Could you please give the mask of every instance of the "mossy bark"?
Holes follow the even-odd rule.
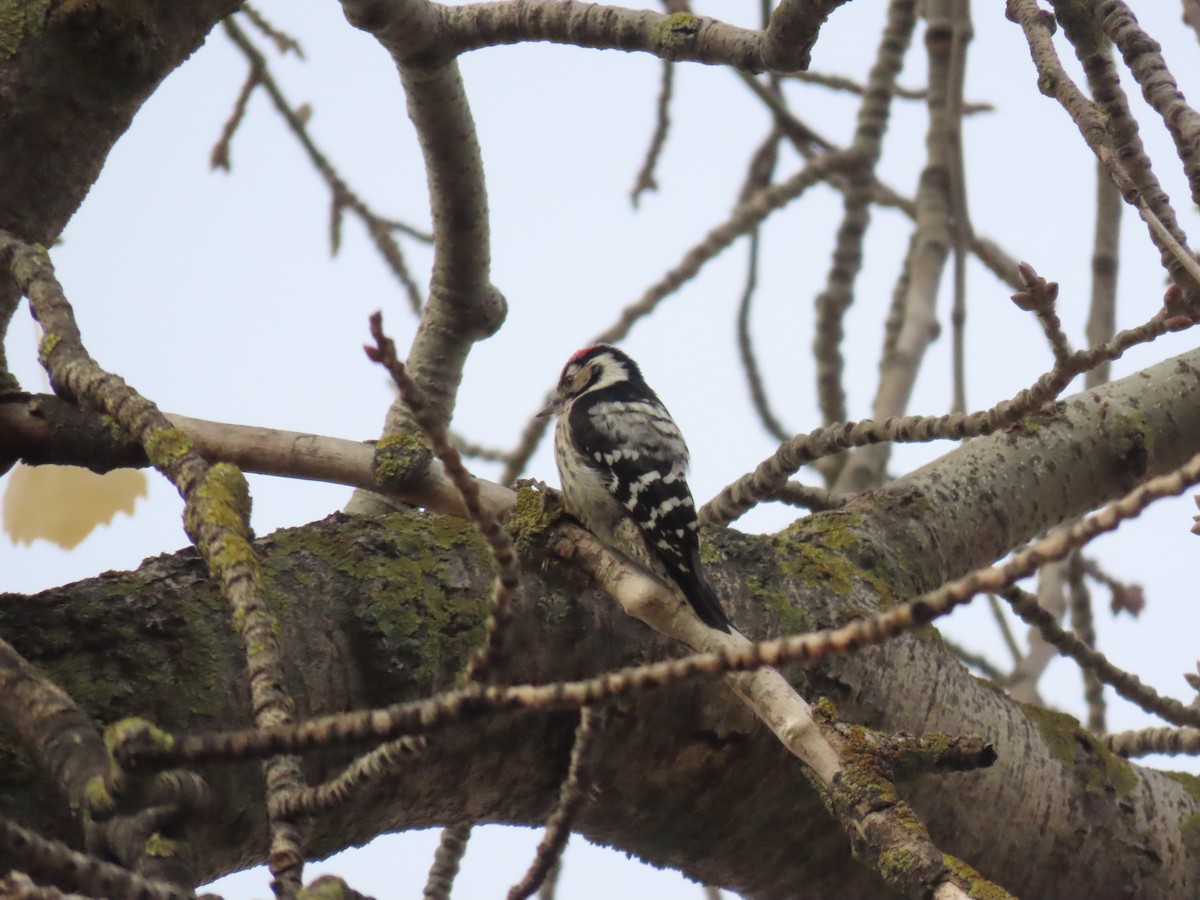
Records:
[[[1021,896],[1054,896],[1065,859],[1089,859],[1087,870],[1074,875],[1093,897],[1118,896],[1117,886],[1157,884],[1159,897],[1185,896],[1197,882],[1183,825],[1200,813],[1200,803],[1178,780],[1109,759],[1098,747],[1077,741],[1077,724],[1067,718],[1032,715],[968,673],[933,641],[909,637],[794,675],[808,697],[829,696],[843,717],[890,729],[980,732],[996,743],[1001,760],[984,773],[919,778],[901,786],[941,847]],[[876,877],[856,863],[793,759],[719,682],[664,689],[618,706],[598,757],[597,789],[577,825],[590,838],[753,897],[875,897],[883,889]],[[417,698],[450,684],[480,635],[492,579],[483,546],[470,527],[458,520],[413,512],[372,520],[338,516],[260,540],[269,599],[282,624],[289,686],[303,716]],[[229,615],[194,553],[186,551],[150,561],[138,572],[110,574],[31,597],[0,596],[0,632],[62,685],[102,724],[139,714],[172,731],[247,725],[249,719],[240,648]],[[345,807],[321,816],[312,826],[310,852],[319,856],[389,831],[461,821],[536,823],[545,819],[566,768],[574,714],[497,716],[438,733],[425,753]],[[581,677],[677,652],[567,568],[539,557],[535,543],[526,540],[527,596],[513,623],[507,682]],[[781,623],[836,624],[869,601],[878,574],[857,575],[850,559],[831,581],[827,565],[806,576],[789,541],[713,532],[711,573],[736,620],[755,636],[778,633]],[[188,835],[210,876],[255,862],[266,841],[258,765],[207,767],[215,803]],[[36,765],[8,740],[1,744],[0,812],[71,840],[75,825],[53,790],[35,779]],[[347,755],[329,752],[305,761],[311,778],[332,774]],[[803,539],[825,555],[836,553],[814,528]]]

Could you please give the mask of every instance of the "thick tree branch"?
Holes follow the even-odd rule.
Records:
[[[1089,862],[1079,887],[1100,895],[1133,867],[1153,890],[1158,878],[1189,879],[1166,844],[1153,846],[1163,863],[1146,872],[1144,853],[1113,848],[1144,846],[1150,832],[1167,841],[1172,826],[1143,828],[1142,803],[1158,803],[1159,816],[1192,815],[1198,808],[1182,786],[1168,778],[1111,764],[1094,745],[1080,745],[1072,722],[1036,717],[978,683],[931,642],[905,637],[807,673],[805,694],[830,696],[843,717],[891,729],[1003,735],[997,767],[989,772],[915,784],[905,789],[938,843],[1021,894],[1050,895],[1057,876],[1040,858],[1048,845],[1071,848]],[[598,747],[597,797],[580,812],[580,831],[751,896],[797,896],[796,885],[807,884],[811,895],[878,896],[878,884],[856,869],[790,756],[719,687],[682,686],[622,703],[619,736]],[[476,640],[486,610],[487,553],[470,527],[410,513],[376,521],[338,518],[308,528],[279,532],[264,544],[267,585],[290,596],[284,636],[304,662],[288,672],[304,714],[377,704],[383,698],[423,696],[449,682]],[[0,606],[0,628],[106,720],[131,703],[171,728],[243,719],[220,670],[236,671],[235,642],[196,563],[186,557],[156,561],[144,571]],[[399,777],[387,775],[373,790],[315,822],[311,849],[317,853],[369,837],[378,829],[446,824],[466,817],[529,823],[545,815],[558,785],[573,718],[499,716],[446,732]],[[578,577],[559,567],[541,568],[532,553],[530,604],[514,617],[512,639],[521,648],[505,678],[560,679],[663,656],[671,648],[592,590],[579,594]],[[787,541],[714,535],[714,549],[726,561],[713,567],[719,589],[746,630],[761,634],[799,616],[817,626],[841,621],[870,596],[870,579],[837,587],[818,573],[834,563],[817,530]],[[223,870],[262,839],[223,797],[248,790],[254,773],[243,766],[211,769],[215,813],[195,842],[208,872]],[[165,655],[153,679],[141,679],[135,664],[115,697],[85,684],[89,653],[106,653],[109,628],[144,637],[123,643],[124,666],[138,658],[143,640]],[[89,622],[92,640],[64,657],[38,641],[54,629],[45,616],[78,615],[89,593],[102,618]],[[1014,824],[1013,845],[967,826],[981,807]],[[344,563],[359,546],[372,546],[380,565],[363,579]],[[1096,778],[1116,791],[1088,798],[1086,828],[1075,818],[1085,811],[1069,799]],[[674,804],[645,804],[648,789],[660,797],[687,795],[691,816],[683,829]],[[441,621],[449,607],[469,616],[476,628],[455,638]],[[723,825],[753,795],[754,813],[734,835]],[[163,622],[182,649],[210,633],[204,653],[174,651],[164,641]],[[1020,824],[1041,820],[1047,803],[1056,809],[1054,836]],[[773,773],[769,796],[754,790],[764,770]],[[187,704],[179,704],[178,686],[190,684]],[[1005,858],[1011,845],[1030,866]],[[1056,756],[1058,745],[1076,748],[1070,757]],[[774,593],[787,599],[778,607],[765,600]]]
[[[420,323],[405,363],[436,416],[449,424],[467,356],[474,342],[496,333],[507,315],[507,302],[490,281],[490,226],[481,151],[458,64],[453,55],[443,54],[450,36],[442,20],[442,7],[427,0],[399,3],[386,0],[341,0],[349,22],[373,35],[396,62],[407,100],[407,107],[423,153],[430,199],[434,244],[434,262],[429,294]],[[430,459],[428,454],[405,452],[402,457],[381,455],[378,466],[388,466],[393,483],[423,478]],[[398,435],[415,430],[399,397],[387,414],[383,435]],[[359,500],[352,508],[357,512],[367,501]]]
[[[939,501],[913,532],[918,536],[914,549],[934,551],[933,559],[947,560],[923,583],[927,589],[972,568],[985,565],[1049,527],[1098,506],[1145,477],[1169,471],[1185,462],[1190,448],[1200,447],[1200,422],[1189,398],[1200,375],[1200,350],[1166,361],[1122,380],[1076,396],[1027,417],[1029,427],[976,440],[888,486],[882,494],[901,506],[924,494],[923,503]],[[209,458],[241,461],[249,457],[267,461],[270,455],[259,442],[277,441],[285,448],[300,443],[332,447],[355,458],[345,464],[346,483],[359,484],[365,471],[365,451],[356,443],[171,417],[200,438],[198,445]],[[17,428],[17,440],[27,435],[39,454],[30,461],[68,461],[52,449],[67,441],[78,442],[81,423],[73,422],[73,430],[48,433],[23,404],[0,403],[0,429]],[[444,478],[401,495],[406,501],[461,516],[463,512],[452,485]],[[485,504],[511,506],[512,491],[480,480]],[[1014,491],[1004,466],[1015,465],[1027,490]],[[93,439],[100,435],[99,423],[88,424]],[[960,502],[961,497],[984,498],[987,502]],[[854,502],[874,503],[874,494]],[[260,471],[281,471],[271,463]],[[1059,465],[1055,459],[1071,460],[1071,466]]]
[[[824,19],[846,0],[783,0],[765,31],[746,29],[683,11],[671,14],[596,4],[561,3],[556,0],[510,0],[503,2],[469,4],[438,9],[446,28],[446,43],[437,49],[444,53],[459,53],[488,46],[531,41],[546,41],[592,48],[647,52],[668,60],[727,65],[741,70],[791,72],[807,69],[810,52]]]
[[[934,586],[1019,544],[1049,524],[1069,518],[1145,476],[1174,468],[1189,449],[1200,446],[1200,414],[1193,401],[1200,353],[1193,353],[1071,400],[1037,421],[1036,427],[977,440],[883,490],[856,499],[844,509],[814,517],[808,526],[768,540],[739,538],[730,533],[709,537],[725,563],[715,566],[718,584],[736,620],[753,636],[777,629],[782,618],[789,632],[842,622],[854,610],[868,609],[882,593],[902,597]],[[444,616],[450,583],[459,597],[470,596],[480,623],[484,612],[485,552],[465,524],[448,531],[446,525],[400,517],[387,524],[335,521],[306,538],[305,531],[282,532],[267,544],[269,580],[328,619],[346,621],[342,635],[304,624],[308,614],[296,607],[286,638],[296,642],[306,667],[288,678],[303,686],[329,683],[339,689],[321,701],[306,687],[297,702],[305,713],[377,704],[383,698],[428,696],[437,684],[447,685],[476,638],[455,639],[431,619],[429,632],[406,617]],[[982,848],[962,839],[976,832],[964,823],[979,808],[994,809],[1002,821],[1039,821],[1046,802],[1063,811],[1074,807],[1065,796],[1055,801],[1053,792],[1081,790],[1094,770],[1115,790],[1112,816],[1099,815],[1106,824],[1099,828],[1089,800],[1089,824],[1067,841],[1096,866],[1098,892],[1135,870],[1146,877],[1144,864],[1112,856],[1123,815],[1116,813],[1143,797],[1163,810],[1181,810],[1185,792],[1175,783],[1147,773],[1126,774],[1103,759],[1097,747],[1072,736],[1066,746],[1082,748],[1069,762],[1054,755],[1048,729],[1077,728],[1064,721],[1035,717],[973,681],[956,662],[925,642],[906,637],[825,665],[809,674],[806,693],[830,695],[844,716],[885,728],[1004,735],[995,777],[965,776],[912,799],[923,819],[935,824],[934,840],[985,872],[1005,872],[999,841]],[[431,825],[478,817],[530,822],[548,809],[560,772],[539,783],[533,802],[524,787],[506,805],[480,808],[462,774],[467,752],[512,753],[523,780],[540,766],[528,755],[541,753],[553,719],[525,718],[518,724],[504,717],[473,726],[469,733],[444,732],[435,747],[414,764],[439,772],[456,793],[373,809],[392,789],[380,788],[328,816],[329,832],[314,836],[314,850],[333,841],[358,841],[381,814],[391,824]],[[539,580],[530,586],[530,596],[542,598],[514,618],[512,640],[524,649],[505,676],[555,679],[610,669],[663,654],[669,647],[617,613],[611,603],[591,593],[569,602],[578,589],[574,577],[551,568],[577,587],[555,586]],[[597,838],[649,853],[656,861],[678,866],[712,883],[725,883],[751,894],[772,895],[771,878],[795,878],[804,862],[755,859],[756,872],[749,873],[745,846],[704,830],[676,835],[677,849],[664,848],[661,832],[630,827],[626,816],[603,802],[584,811],[581,829]],[[638,709],[652,710],[625,751],[645,750],[641,739],[669,742],[696,733],[697,723],[685,726],[677,717],[687,710],[720,709],[719,722],[698,727],[729,735],[730,727],[755,733],[754,750],[777,754],[776,740],[708,687],[681,687],[635,700]],[[373,575],[364,584],[340,562],[354,553],[340,549],[343,540],[376,547],[379,560],[407,561],[432,555],[458,567],[459,575],[420,575],[405,561],[398,581]],[[712,799],[729,807],[730,799],[721,794],[733,770],[752,764],[741,758],[733,765],[718,741],[711,761],[725,774],[711,782],[690,766],[683,785],[702,809]],[[762,845],[796,849],[787,841],[802,840],[804,859],[829,850],[828,842],[805,830],[792,803],[796,796],[813,796],[800,782],[778,793],[788,796],[787,828]],[[38,604],[0,603],[0,627],[35,663],[44,664],[36,639],[47,627],[4,622],[3,609],[26,615],[55,608],[47,598]],[[1053,893],[1051,867],[1020,865],[1028,883],[1000,882],[1022,894]],[[169,690],[165,698],[137,703],[167,728],[181,728],[175,695]],[[322,590],[307,599],[287,566],[317,564],[328,554],[336,569],[306,576]],[[625,769],[614,756],[606,777],[636,780],[649,759],[676,759],[680,749],[664,747]],[[208,723],[239,721],[236,709],[220,713],[207,703],[190,705]],[[1040,772],[1048,779],[1050,793],[1014,789]],[[855,876],[840,870],[837,883],[842,896],[854,896]],[[784,756],[770,764],[779,777],[801,778]],[[95,698],[95,692],[66,676],[63,684],[74,696]],[[177,673],[166,679],[169,683],[208,682],[202,673]],[[1158,868],[1159,877],[1192,878],[1166,862]],[[152,566],[147,575],[155,585],[153,596],[158,598],[163,574]],[[437,643],[402,638],[404,634],[444,635]],[[329,680],[321,671],[348,664],[345,674]],[[411,624],[396,632],[389,608]],[[766,826],[779,829],[769,809],[758,810]],[[928,514],[918,521],[907,512],[915,502]],[[201,587],[191,576],[183,581],[184,595]],[[113,588],[123,595],[148,596],[135,587]],[[229,703],[224,683],[214,687],[223,705]],[[1154,850],[1164,861],[1174,858],[1166,846]],[[679,698],[706,696],[700,708]],[[1071,830],[1071,813],[1053,816]],[[1172,826],[1148,829],[1166,839]],[[569,724],[550,743],[568,740]],[[347,598],[349,608],[334,612],[339,597]],[[171,603],[172,592],[163,586],[161,603]],[[207,851],[219,862],[221,841]],[[1037,856],[1045,842],[1021,850]],[[901,564],[903,559],[922,559],[919,568]],[[1144,846],[1146,828],[1130,845]],[[464,578],[460,568],[469,558],[471,574]],[[109,643],[101,633],[93,638],[97,647]],[[375,537],[350,535],[370,528]],[[1064,779],[1063,764],[1078,775]],[[342,655],[355,646],[354,663]],[[76,609],[83,600],[76,594],[69,601]],[[770,596],[788,596],[781,607]],[[495,784],[484,793],[496,800]],[[271,563],[272,548],[283,553]],[[499,739],[513,727],[515,737]],[[421,600],[428,588],[437,593]],[[836,549],[827,543],[836,534]],[[62,669],[46,665],[57,676]]]
[[[165,416],[190,439],[200,454],[210,460],[228,462],[247,472],[342,484],[388,495],[397,501],[432,508],[452,515],[465,516],[467,512],[456,490],[438,462],[431,463],[422,479],[406,484],[403,496],[392,495],[375,480],[373,444],[325,436],[210,421],[169,413]],[[4,449],[31,465],[48,464],[85,466],[99,473],[122,467],[141,467],[149,465],[144,452],[136,443],[118,441],[99,419],[53,396],[17,394],[0,399],[0,435],[4,435]],[[490,482],[479,480],[483,507],[496,514],[512,507],[512,491]]]

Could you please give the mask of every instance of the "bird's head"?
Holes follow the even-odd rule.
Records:
[[[538,416],[560,415],[569,403],[583,394],[613,386],[625,382],[642,380],[641,373],[636,363],[622,350],[608,344],[597,344],[577,351],[564,366],[557,386],[550,403]]]

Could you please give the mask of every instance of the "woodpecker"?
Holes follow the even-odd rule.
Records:
[[[540,415],[556,414],[555,453],[565,509],[609,547],[615,548],[677,586],[700,619],[710,627],[729,633],[731,623],[701,572],[697,512],[686,478],[690,455],[682,433],[655,392],[647,385],[637,364],[621,349],[601,344],[579,350],[567,361],[550,405]]]

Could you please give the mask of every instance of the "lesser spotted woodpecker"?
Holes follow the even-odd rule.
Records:
[[[686,479],[689,454],[683,435],[654,391],[647,385],[636,363],[626,353],[609,345],[596,345],[576,352],[564,367],[553,400],[541,415],[557,414],[555,452],[565,509],[604,542],[674,583],[703,622],[728,633],[731,623],[700,570],[697,512]]]

